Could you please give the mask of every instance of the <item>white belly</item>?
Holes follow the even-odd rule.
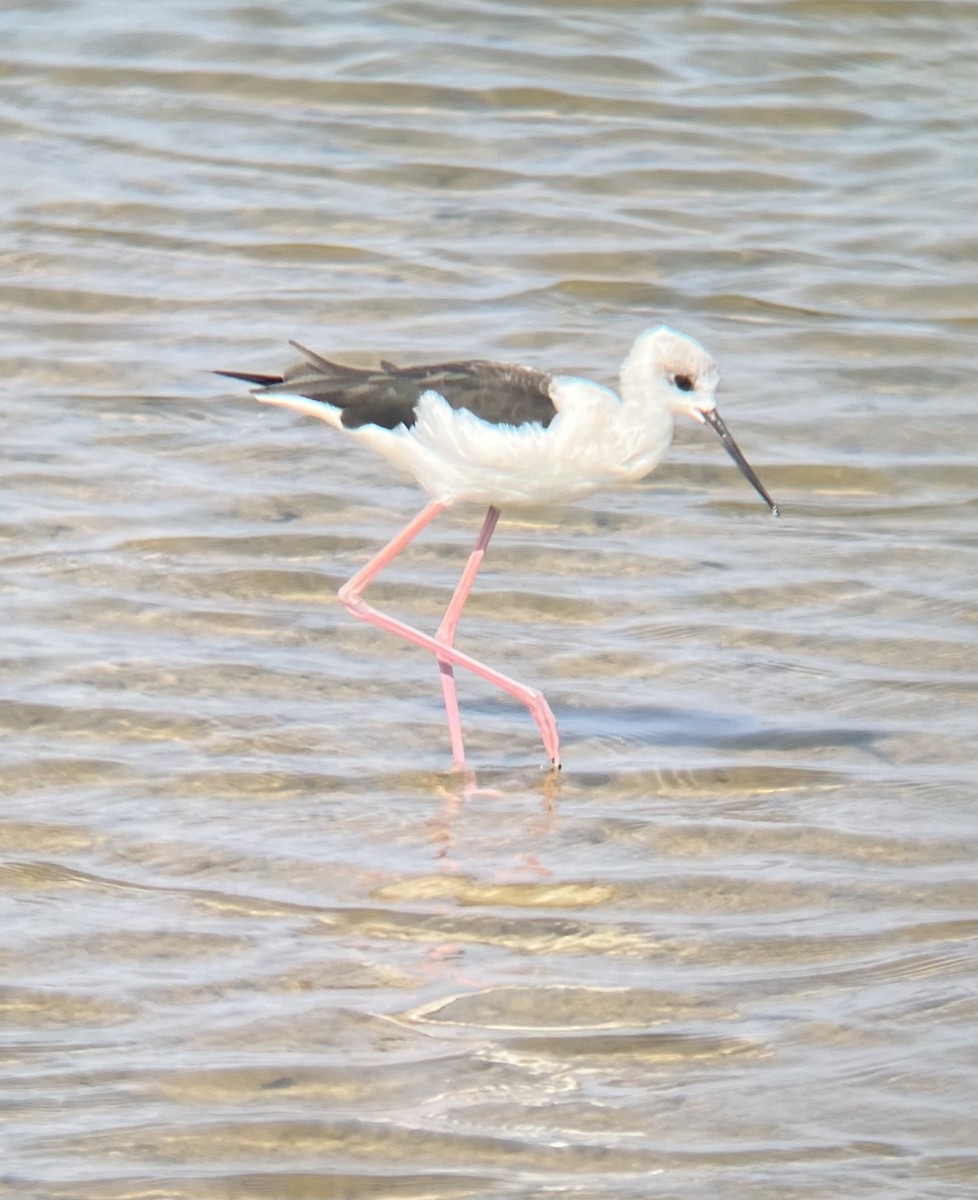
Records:
[[[613,392],[585,381],[560,379],[554,397],[558,412],[548,427],[492,425],[465,410],[454,410],[435,392],[426,393],[419,402],[417,422],[409,429],[388,430],[369,425],[351,432],[354,436],[413,476],[424,492],[446,503],[469,501],[501,507],[572,502],[618,482],[647,475],[661,460],[671,441],[673,421],[668,413],[631,414]]]

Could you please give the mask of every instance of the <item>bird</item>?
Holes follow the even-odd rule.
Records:
[[[455,648],[458,624],[503,508],[571,503],[612,485],[640,479],[658,467],[670,446],[677,416],[712,427],[735,464],[775,517],[780,513],[717,411],[718,366],[699,341],[663,325],[640,332],[621,367],[618,392],[590,380],[482,358],[403,367],[383,359],[376,368],[350,367],[327,359],[296,342],[289,342],[301,358],[280,375],[224,370],[214,373],[251,384],[256,400],[322,420],[411,476],[429,499],[418,514],[338,590],[339,599],[351,615],[433,653],[438,664],[454,766],[467,770],[454,670],[462,667],[524,703],[535,722],[553,770],[561,769],[557,722],[543,694]],[[446,510],[460,503],[478,503],[488,510],[446,612],[433,635],[367,605],[363,595],[370,584],[417,535]]]

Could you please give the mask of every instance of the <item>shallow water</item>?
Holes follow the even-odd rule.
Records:
[[[0,812],[0,1035],[4,1105],[0,1197],[73,1200],[359,1197],[959,1197],[974,1189],[974,573],[973,9],[960,3],[511,3],[159,4],[137,8],[92,0],[4,8],[0,65],[4,333]],[[704,340],[722,364],[724,417],[785,513],[773,522],[708,432],[684,428],[667,463],[648,480],[561,511],[505,514],[462,626],[462,647],[545,689],[561,725],[566,770],[551,777],[528,714],[475,680],[459,680],[477,793],[452,774],[436,671],[424,655],[351,620],[333,591],[421,505],[417,491],[323,426],[259,406],[207,369],[280,370],[292,337],[350,362],[481,355],[613,380],[634,335],[661,319]],[[376,585],[377,600],[429,628],[438,622],[482,515],[463,508],[441,519]]]

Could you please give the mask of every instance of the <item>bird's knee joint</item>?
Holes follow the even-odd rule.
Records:
[[[362,603],[363,599],[362,593],[355,587],[348,583],[341,586],[337,593],[337,597],[344,607],[351,611],[356,611]]]

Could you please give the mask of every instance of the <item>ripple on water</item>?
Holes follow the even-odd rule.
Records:
[[[964,1197],[972,1179],[973,903],[973,360],[972,64],[965,5],[810,1],[702,9],[611,3],[448,6],[434,0],[332,6],[325,22],[294,7],[79,4],[1,15],[0,115],[5,277],[0,725],[4,1169],[0,1197],[208,1200],[292,1196],[763,1196]],[[491,355],[612,383],[636,332],[664,320],[701,338],[722,362],[722,412],[785,513],[773,523],[707,433],[680,428],[668,460],[649,480],[559,512],[505,513],[459,635],[464,648],[545,689],[560,720],[567,761],[561,778],[544,771],[536,730],[521,707],[469,678],[458,681],[475,781],[452,774],[435,665],[347,617],[333,593],[420,506],[416,491],[322,426],[259,407],[210,369],[280,370],[292,337],[351,364]],[[435,628],[482,517],[447,513],[378,583],[380,603]]]

